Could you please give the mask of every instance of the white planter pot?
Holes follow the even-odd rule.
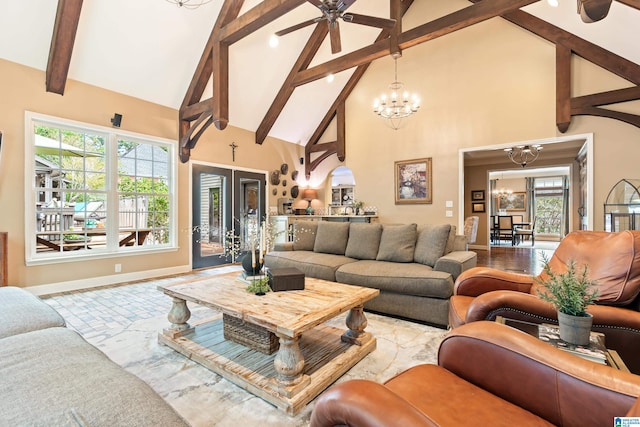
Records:
[[[563,341],[572,344],[585,346],[589,345],[590,335],[593,319],[592,315],[587,313],[587,316],[577,316],[569,315],[561,312],[557,312],[558,317],[560,337]]]

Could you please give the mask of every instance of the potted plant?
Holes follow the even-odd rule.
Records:
[[[248,286],[246,288],[247,291],[253,293],[257,295],[264,295],[265,293],[270,291],[269,282],[269,277],[265,275],[265,276],[256,279],[252,279]]]
[[[570,260],[567,271],[562,274],[557,274],[551,270],[547,259],[544,258],[544,279],[535,278],[536,282],[543,286],[543,290],[538,289],[537,293],[540,298],[554,305],[558,311],[558,320],[560,331],[560,338],[564,341],[577,345],[588,345],[593,320],[592,315],[586,312],[586,308],[598,298],[598,290],[595,286],[595,282],[588,279],[588,269],[586,265],[579,273],[574,260]]]

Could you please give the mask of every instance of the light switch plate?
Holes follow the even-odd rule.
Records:
[[[445,202],[445,207],[449,208],[453,207],[453,201],[449,201],[451,200]]]
[[[453,217],[453,211],[447,210],[446,213],[446,217]]]

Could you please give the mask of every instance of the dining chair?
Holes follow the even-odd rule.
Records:
[[[524,216],[522,215],[512,215],[514,224],[519,223],[525,222],[524,221]]]
[[[498,226],[498,216],[496,215],[491,215],[490,218],[490,242],[493,243],[495,242],[497,238]]]
[[[535,216],[533,220],[529,226],[521,227],[515,227],[515,238],[518,243],[524,238],[531,239],[531,244],[533,248],[535,241],[535,228],[536,220]]]
[[[513,224],[513,216],[508,215],[506,216],[498,216],[498,226],[497,239],[499,244],[503,239],[508,239],[511,241],[512,247],[515,243],[515,236]]]

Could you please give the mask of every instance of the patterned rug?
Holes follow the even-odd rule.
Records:
[[[60,312],[69,327],[78,331],[91,343],[124,368],[147,382],[194,427],[203,426],[308,426],[314,401],[293,418],[282,411],[169,348],[158,344],[157,335],[168,323],[166,316],[171,305],[171,299],[156,289],[157,285],[185,280],[188,275],[127,285],[54,296],[44,299]],[[377,349],[367,356],[336,382],[359,377],[381,382],[412,366],[423,363],[435,363],[438,346],[447,331],[367,312],[368,323],[367,330],[377,338]],[[190,304],[192,315],[190,321],[209,318],[217,314],[213,310]],[[225,273],[229,269],[217,269],[193,273],[193,276],[209,275]],[[329,321],[333,326],[344,327],[346,314]]]

